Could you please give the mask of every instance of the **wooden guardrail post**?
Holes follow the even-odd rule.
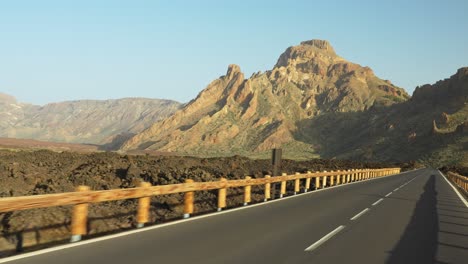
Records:
[[[87,223],[88,207],[88,203],[80,203],[82,204],[78,204],[74,205],[72,213],[71,226],[71,232],[72,236],[70,241],[73,243],[81,240],[82,236],[86,234],[87,232]],[[86,186],[78,186],[76,189],[77,192],[85,192],[90,190],[90,187]]]
[[[283,197],[286,193],[286,181],[281,181],[280,190],[280,198],[284,198]],[[286,173],[282,173],[282,176],[286,176],[287,175]]]
[[[351,179],[351,171],[349,168],[347,171],[346,179],[346,183],[350,183]]]
[[[142,197],[138,199],[137,220],[137,228],[140,228],[145,226],[143,225],[149,222],[150,197],[149,196],[147,197]],[[141,182],[139,187],[144,188],[151,187],[151,183],[147,182]]]
[[[351,172],[351,182],[354,182],[355,180],[355,169],[352,169]]]
[[[225,208],[226,206],[226,202],[227,188],[220,188],[218,191],[218,206],[217,210],[218,212],[222,210],[222,208]],[[225,178],[221,178],[220,181],[225,183],[228,180]]]
[[[334,175],[330,175],[330,185],[331,187],[334,186],[334,180],[335,176]],[[334,173],[334,170],[329,171],[332,173]]]
[[[327,185],[327,176],[325,176],[327,175],[323,176],[322,187],[323,188],[325,188]],[[328,171],[325,171],[327,170],[323,171],[325,173]]]
[[[244,206],[248,205],[251,201],[251,185],[248,185],[244,186],[244,204],[243,204]],[[246,180],[250,180],[251,178],[250,176],[246,176],[245,178]]]
[[[315,190],[319,189],[320,187],[320,177],[318,176],[316,177],[315,178]]]
[[[300,179],[295,179],[294,186],[294,195],[295,195],[300,192]],[[295,175],[299,175],[301,173],[296,172]]]
[[[267,202],[265,201],[269,201],[267,200],[271,198],[271,183],[267,182],[265,185],[265,196],[264,201]],[[265,178],[270,179],[271,177],[270,175],[266,175]]]
[[[340,185],[341,183],[341,176],[343,175],[340,174],[338,176],[337,174],[336,185]],[[341,173],[341,170],[336,171],[338,172]]]
[[[184,213],[183,218],[189,218],[191,213],[192,214],[193,214],[194,208],[194,192],[192,191],[188,191],[190,192],[185,192],[184,197]],[[191,179],[187,179],[186,178],[185,183],[192,183],[195,182]]]
[[[308,177],[306,178],[304,192],[306,192],[310,189],[311,179],[310,177],[312,177],[309,175],[313,173],[311,171],[307,171]]]

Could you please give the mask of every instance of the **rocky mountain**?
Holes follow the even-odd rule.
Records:
[[[154,124],[147,129],[131,138],[123,145],[122,150],[139,149],[147,149],[176,152],[193,155],[208,155],[213,156],[238,154],[251,156],[268,152],[272,147],[283,147],[287,155],[313,157],[320,155],[322,146],[308,141],[307,133],[302,135],[305,120],[314,120],[329,113],[356,113],[389,106],[406,101],[411,97],[403,90],[388,81],[377,78],[371,69],[345,60],[337,55],[330,44],[323,40],[311,40],[289,48],[281,55],[273,69],[263,73],[259,72],[246,79],[239,66],[229,65],[227,73],[209,84],[196,98],[168,118]],[[340,133],[351,133],[345,130]]]
[[[295,136],[306,144],[314,144],[320,146],[320,154],[324,157],[330,157],[387,161],[418,160],[433,166],[439,166],[453,164],[468,166],[468,68],[461,68],[451,77],[431,85],[426,85],[416,88],[412,97],[409,101],[381,108],[377,108],[362,112],[334,113],[328,113],[317,118],[303,120],[299,126],[300,128]]]
[[[146,128],[155,122],[170,115],[182,106],[175,101],[139,98],[128,98],[113,100],[82,100],[53,103],[42,106],[18,103],[14,97],[4,94],[0,94],[0,137],[19,138],[27,138],[47,141],[80,143],[101,144],[111,147]]]

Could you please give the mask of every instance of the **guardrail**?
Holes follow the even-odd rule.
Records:
[[[463,190],[465,191],[465,194],[468,194],[468,177],[452,172],[448,172],[447,174],[447,178],[454,183]]]
[[[286,194],[286,181],[294,181],[294,194],[301,192],[301,179],[304,192],[310,191],[311,180],[315,179],[314,188],[316,189],[391,175],[400,173],[400,168],[385,168],[383,169],[357,169],[342,171],[297,173],[292,175],[285,175],[272,177],[267,175],[263,178],[252,179],[248,176],[240,180],[228,180],[222,177],[219,181],[209,182],[198,182],[188,179],[184,183],[167,185],[153,186],[149,183],[143,182],[135,188],[93,191],[87,186],[78,186],[75,192],[17,197],[0,198],[0,213],[14,211],[48,207],[74,205],[72,215],[71,228],[72,242],[81,240],[81,236],[87,234],[87,216],[89,203],[95,203],[128,199],[138,199],[137,220],[137,226],[142,228],[149,220],[150,196],[184,193],[184,218],[188,218],[194,211],[194,191],[218,190],[218,212],[226,207],[227,188],[244,187],[244,205],[248,205],[251,201],[251,186],[258,185],[264,185],[264,201],[271,200],[271,183],[280,183],[280,198]]]

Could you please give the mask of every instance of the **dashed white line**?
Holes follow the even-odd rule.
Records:
[[[416,179],[416,177],[407,182],[402,185],[395,190],[399,190],[397,189],[401,188],[405,186],[411,182],[415,179]]]
[[[386,195],[384,196],[386,197],[390,196],[393,192],[391,192]]]
[[[394,189],[394,192],[399,190],[399,186],[398,188]]]
[[[365,209],[359,213],[355,215],[355,216],[350,219],[351,220],[353,220],[351,221],[355,220],[364,214],[368,211],[369,211],[369,208],[367,208]]]
[[[383,198],[382,198],[378,200],[371,205],[374,206],[378,204],[383,201]]]
[[[313,244],[305,249],[304,251],[311,251],[315,249],[331,238],[345,228],[345,226],[341,225],[334,230],[329,233]]]

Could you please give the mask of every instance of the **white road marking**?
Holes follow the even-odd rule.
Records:
[[[394,189],[394,191],[398,191],[399,190],[399,186],[398,188]]]
[[[350,219],[351,220],[353,220],[351,221],[355,220],[364,214],[368,211],[369,211],[369,208],[367,208],[365,209],[359,213],[355,215],[355,216]]]
[[[453,189],[454,191],[458,196],[462,202],[463,202],[466,207],[468,207],[468,203],[465,199],[460,193],[454,185],[439,171],[438,171],[439,173]]]
[[[160,228],[192,221],[200,219],[224,214],[256,207],[299,197],[303,195],[308,195],[345,186],[349,186],[354,184],[358,184],[383,179],[390,177],[408,173],[417,171],[422,169],[417,169],[409,171],[384,177],[380,177],[338,185],[335,186],[299,194],[294,196],[290,196],[261,203],[245,206],[224,211],[211,213],[186,219],[177,220],[173,222],[162,224],[158,224],[133,230],[121,232],[121,233],[90,239],[84,240],[77,242],[40,250],[0,259],[0,263],[5,263],[17,260],[40,255],[52,252],[94,243],[125,236]]]
[[[371,205],[374,206],[378,204],[383,201],[383,198],[382,198],[378,200]]]
[[[393,192],[391,192],[386,195],[384,196],[386,197],[390,196]]]
[[[411,182],[415,179],[416,179],[417,176],[415,177],[409,181],[405,183],[396,189],[396,190],[401,188],[405,186]]]
[[[331,232],[323,237],[319,240],[310,246],[305,249],[304,251],[311,251],[315,249],[328,240],[345,228],[345,226],[341,225]]]

